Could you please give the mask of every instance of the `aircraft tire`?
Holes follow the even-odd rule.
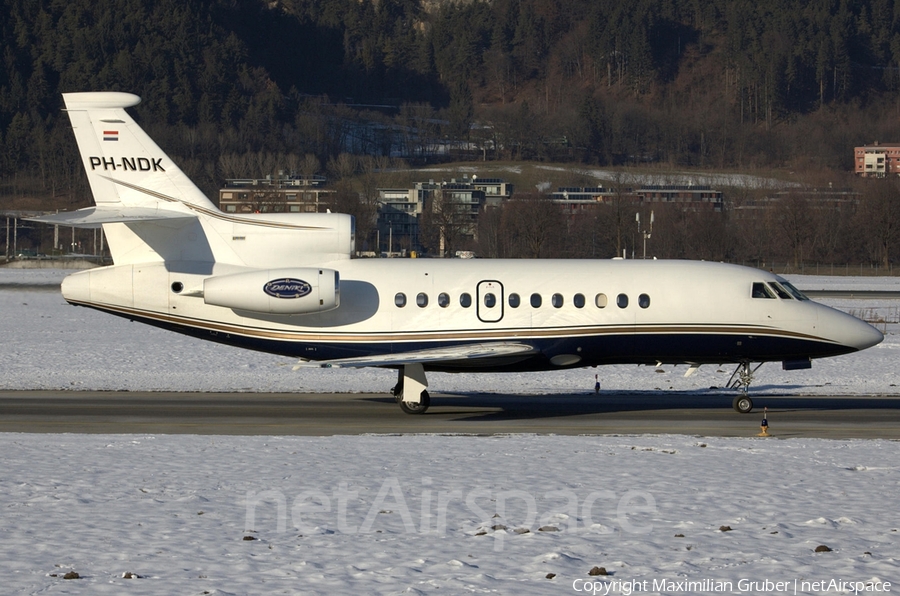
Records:
[[[734,410],[740,413],[745,414],[751,412],[753,407],[753,403],[752,399],[748,396],[744,395],[740,395],[735,397],[733,401],[733,406]]]
[[[398,402],[402,411],[407,414],[415,415],[424,414],[430,406],[430,397],[427,391],[422,391],[419,403],[415,403],[403,401],[398,398]]]

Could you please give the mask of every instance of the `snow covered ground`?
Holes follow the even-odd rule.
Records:
[[[560,437],[527,435],[488,437],[436,436],[233,437],[49,435],[0,434],[4,462],[0,490],[4,594],[569,594],[595,590],[626,595],[632,581],[654,593],[796,593],[810,593],[853,594],[853,590],[802,589],[802,581],[900,582],[900,516],[896,502],[900,442],[730,439],[659,436]],[[730,589],[661,589],[658,582],[731,581]],[[790,590],[741,589],[741,581],[762,582],[789,582]],[[594,567],[605,568],[607,576],[589,576]],[[80,580],[63,580],[67,572],[79,573]]]
[[[619,594],[642,593],[844,594],[897,591],[900,565],[900,443],[880,440],[734,439],[666,435],[578,437],[519,435],[484,437],[435,435],[299,437],[230,437],[175,435],[49,435],[0,433],[0,567],[5,594]],[[331,370],[291,371],[291,360],[215,346],[65,304],[54,287],[64,272],[0,270],[0,388],[297,391],[367,391],[392,384],[392,373]],[[886,342],[862,353],[814,363],[813,370],[786,373],[771,365],[764,367],[755,392],[897,394],[897,323],[885,323]],[[429,375],[435,391],[495,391],[548,394],[590,390],[594,369],[535,375]],[[685,380],[679,368],[658,373],[651,367],[610,367],[598,369],[606,389],[683,392],[707,391],[730,375],[710,367]],[[831,303],[889,319],[895,304]],[[867,289],[897,289],[896,280],[878,278],[849,281]],[[792,278],[799,287],[813,287],[806,279]]]

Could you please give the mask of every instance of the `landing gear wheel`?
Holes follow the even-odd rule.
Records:
[[[421,401],[418,403],[402,401],[400,396],[396,397],[402,411],[407,414],[424,414],[430,405],[430,397],[427,391],[422,391],[420,398]]]
[[[741,395],[734,398],[733,403],[733,408],[738,412],[744,414],[748,413],[752,411],[753,405],[752,399],[748,396],[744,395]]]

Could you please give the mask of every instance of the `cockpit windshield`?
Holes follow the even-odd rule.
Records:
[[[784,299],[791,299],[791,295],[783,288],[779,284],[775,282],[769,282],[770,287],[775,291],[779,298]]]
[[[764,283],[760,282],[754,282],[752,286],[752,298],[774,299],[775,295],[771,289]]]
[[[809,300],[809,298],[790,283],[782,280],[781,284],[795,299],[800,300]]]

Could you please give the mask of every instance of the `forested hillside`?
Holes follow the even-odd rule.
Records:
[[[61,91],[128,90],[145,98],[135,112],[145,126],[208,191],[217,187],[223,178],[222,158],[265,152],[282,155],[286,164],[312,153],[324,164],[348,149],[367,154],[404,153],[421,160],[431,139],[455,139],[473,142],[482,158],[572,161],[599,164],[658,163],[682,166],[741,168],[760,166],[850,169],[852,145],[876,140],[900,142],[900,1],[890,0],[577,0],[509,0],[425,3],[420,0],[122,0],[114,3],[83,0],[0,0],[0,173],[4,195],[71,195],[83,185],[68,124],[61,113]]]

